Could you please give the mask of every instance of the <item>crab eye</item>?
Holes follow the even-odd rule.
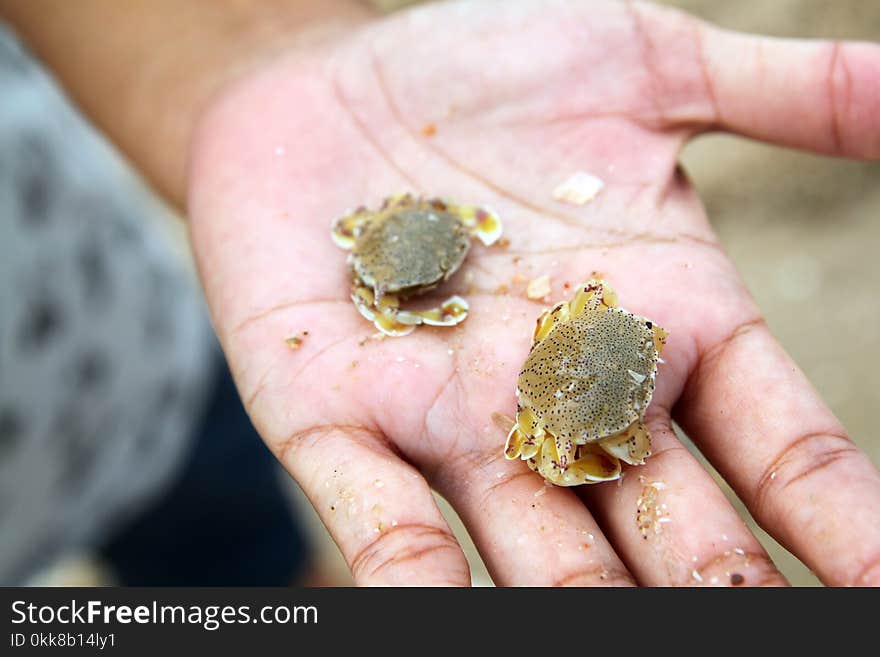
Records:
[[[653,323],[650,321],[646,321],[646,325],[648,329],[652,329],[653,327]]]

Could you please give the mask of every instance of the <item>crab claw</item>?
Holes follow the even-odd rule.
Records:
[[[461,297],[456,295],[451,297],[445,301],[439,307],[417,313],[425,324],[436,326],[453,326],[458,324],[466,318],[469,310],[469,306],[466,300]]]
[[[417,312],[402,310],[398,310],[394,316],[399,323],[407,325],[416,326],[423,324],[425,319]]]
[[[558,304],[550,310],[545,312],[538,318],[532,340],[533,344],[543,339],[550,331],[556,325],[567,320],[570,314],[568,303],[563,302]]]
[[[669,334],[667,330],[657,325],[652,323],[654,345],[659,357],[662,352]],[[661,357],[658,361],[663,362]]]
[[[511,460],[518,458],[524,460],[528,460],[534,458],[538,454],[543,438],[536,439],[534,436],[529,436],[522,432],[516,424],[511,430],[507,438],[504,454],[506,459]]]
[[[399,316],[404,313],[398,310],[399,300],[393,295],[383,295],[377,302],[373,290],[364,286],[355,286],[352,290],[351,298],[361,315],[373,323],[376,328],[384,334],[397,337],[406,335],[414,331],[415,325],[400,321]]]
[[[591,445],[579,446],[574,450],[574,459],[569,458],[567,454],[560,455],[556,440],[546,438],[541,447],[540,454],[535,458],[528,460],[529,466],[553,484],[566,487],[614,480],[620,477],[621,467],[618,459],[605,453]]]
[[[398,310],[395,315],[396,320],[401,323],[409,325],[416,325],[425,324],[435,326],[453,326],[463,321],[467,316],[469,306],[465,300],[457,295],[448,299],[440,306],[422,311],[416,311]]]
[[[352,289],[351,298],[357,309],[363,317],[370,321],[374,321],[375,313],[373,308],[374,296],[373,292],[368,288],[359,286]]]
[[[394,316],[381,312],[375,313],[374,324],[383,334],[390,336],[398,337],[407,335],[415,330],[415,325],[406,324],[399,322]]]
[[[361,226],[368,216],[368,211],[363,205],[335,220],[331,226],[331,238],[337,246],[346,250],[351,250],[355,243],[359,227]]]
[[[618,459],[603,453],[591,451],[584,453],[583,446],[578,449],[579,457],[569,464],[564,482],[553,482],[564,486],[577,485],[584,483],[596,483],[615,480],[619,478],[621,473],[621,465]]]
[[[644,424],[640,422],[635,422],[625,431],[601,441],[598,444],[605,452],[631,465],[642,465],[651,453],[651,444],[650,435]]]
[[[387,294],[377,298],[373,290],[365,286],[356,286],[352,288],[351,298],[361,315],[373,323],[383,333],[390,336],[403,336],[412,332],[416,326],[423,324],[439,326],[454,326],[466,318],[469,307],[466,301],[458,296],[450,297],[439,307],[423,311],[407,311],[399,308],[399,301],[396,296]]]
[[[515,424],[508,434],[505,445],[504,452],[505,458],[509,460],[517,459],[521,455],[523,443],[528,439],[518,428]]]
[[[411,192],[400,192],[384,198],[380,207],[381,210],[397,207],[403,207],[411,205],[415,198]]]

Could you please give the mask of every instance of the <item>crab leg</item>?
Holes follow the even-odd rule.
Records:
[[[399,300],[393,295],[384,295],[376,302],[374,293],[370,288],[363,286],[355,286],[352,290],[351,298],[361,315],[373,323],[383,334],[391,336],[404,336],[414,331],[415,325],[407,324],[397,320]]]
[[[606,308],[615,308],[618,304],[618,298],[616,292],[605,281],[598,279],[591,279],[580,286],[569,305],[569,311],[572,316],[578,316],[586,312],[593,310],[597,310],[604,306]]]
[[[453,326],[458,324],[466,318],[470,307],[464,298],[456,295],[445,300],[440,306],[420,311],[412,311],[402,310],[398,312],[398,320],[403,323],[410,324],[425,324],[435,326]]]
[[[500,218],[496,213],[488,209],[476,206],[456,205],[435,199],[430,201],[437,209],[447,211],[459,217],[464,224],[484,245],[489,246],[495,243],[501,236],[503,228]]]
[[[353,287],[351,297],[360,314],[370,321],[382,332],[390,336],[401,336],[409,334],[417,325],[424,324],[439,326],[453,326],[463,321],[467,316],[469,307],[466,301],[458,296],[451,297],[438,307],[420,311],[412,311],[404,310],[399,307],[399,299],[394,295],[386,294],[376,300],[374,290],[362,285]]]
[[[617,294],[608,284],[600,280],[592,279],[581,285],[570,303],[561,302],[549,311],[545,311],[538,319],[533,338],[533,342],[537,342],[543,339],[557,323],[567,321],[569,317],[581,315],[586,312],[599,309],[603,307],[607,309],[616,307],[618,302]],[[655,345],[659,341],[665,341],[666,331],[655,325]]]
[[[370,214],[365,206],[358,207],[334,221],[331,226],[331,238],[337,246],[346,250],[351,250],[353,247],[360,228],[369,218]]]
[[[666,344],[666,340],[669,334],[667,330],[653,323],[651,325],[651,329],[653,333],[653,337],[654,345],[659,356],[662,352],[663,348]]]
[[[396,207],[406,207],[412,205],[414,198],[413,194],[409,192],[401,192],[384,198],[380,207],[380,210],[385,210]]]
[[[505,449],[505,457],[512,460],[518,457],[524,460],[529,460],[536,456],[539,452],[543,443],[545,434],[544,430],[538,426],[538,422],[532,411],[527,408],[518,408],[516,423],[509,432]]]
[[[550,310],[545,312],[538,318],[533,336],[533,344],[543,339],[557,323],[565,321],[569,318],[569,304],[563,302],[558,304]]]

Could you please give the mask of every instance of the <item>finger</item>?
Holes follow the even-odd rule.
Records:
[[[866,158],[880,158],[880,132],[877,118],[880,112],[880,45],[854,42],[794,40],[745,35],[702,25],[700,41],[706,81],[705,90],[713,113],[705,119],[721,128],[769,142],[843,156]]]
[[[652,439],[652,453],[643,467],[625,467],[622,478],[615,484],[581,487],[580,493],[601,524],[618,553],[641,585],[654,586],[767,586],[787,584],[762,547],[710,476],[673,434],[666,411],[658,411],[646,420]]]
[[[545,484],[544,479],[520,461],[506,461],[500,444],[483,453],[472,452],[446,462],[435,475],[434,484],[461,516],[496,584],[504,586],[632,586],[634,581],[583,504],[571,490]]]
[[[437,506],[427,484],[420,474],[397,457],[387,446],[382,437],[364,428],[327,426],[307,429],[271,446],[277,457],[300,484],[343,554],[358,585],[466,586],[470,584],[470,572],[465,556]]]
[[[742,499],[758,522],[813,570],[828,585],[880,585],[880,476],[868,457],[851,442],[840,423],[827,408],[802,373],[760,321],[745,324],[709,349],[704,349],[677,408],[677,419]]]

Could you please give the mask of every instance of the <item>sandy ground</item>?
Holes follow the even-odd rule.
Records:
[[[880,308],[880,259],[876,258],[880,237],[880,163],[861,163],[804,154],[725,135],[709,135],[692,142],[682,155],[682,163],[699,191],[724,246],[740,270],[773,331],[863,449],[880,464],[880,438],[871,422],[871,410],[880,405],[880,388],[872,379],[880,367]],[[678,7],[727,28],[776,36],[880,40],[880,2],[869,0],[788,0],[727,2],[723,0],[676,0],[661,3]],[[758,528],[732,492],[726,489],[785,575],[796,585],[818,585],[813,573]],[[296,502],[312,526],[322,563],[343,582],[348,574],[339,554],[311,509],[300,497]],[[491,581],[468,536],[452,510],[441,499],[441,505],[466,548],[476,585],[491,585]],[[376,0],[386,10],[406,3],[395,0]],[[827,299],[834,299],[833,314],[828,304]]]

